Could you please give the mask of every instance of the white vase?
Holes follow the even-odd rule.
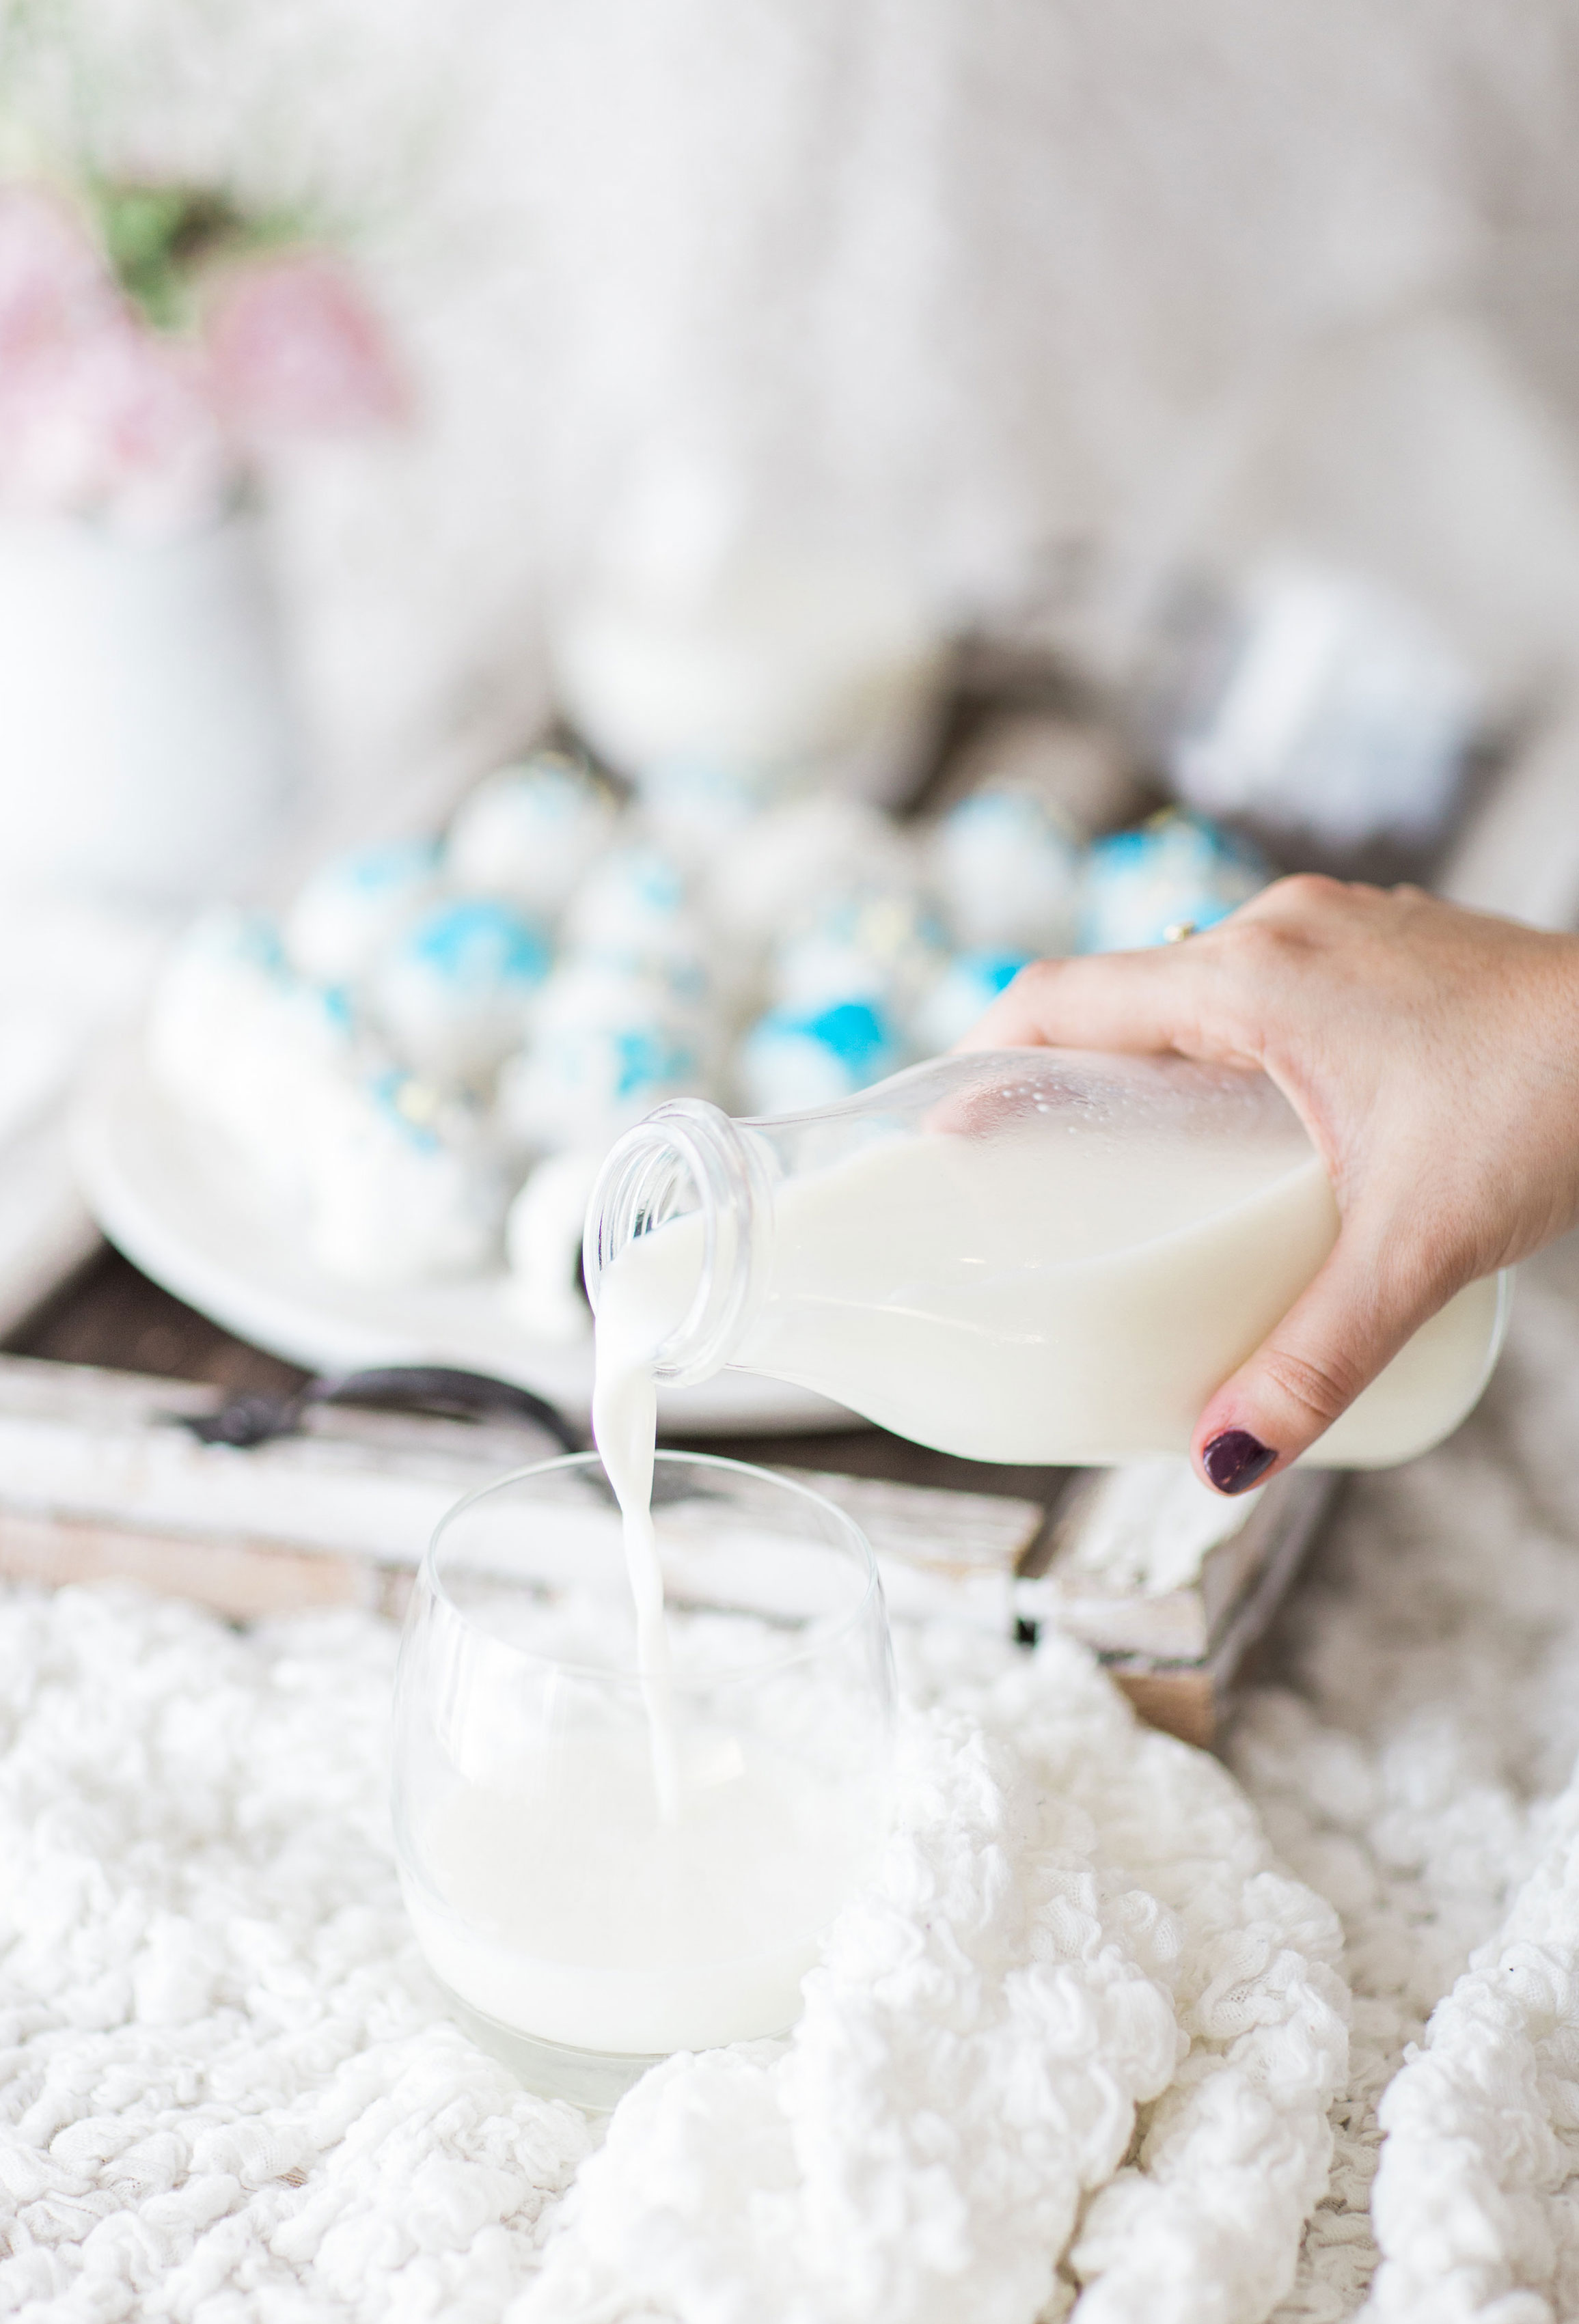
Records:
[[[0,521],[0,889],[169,904],[188,904],[239,885],[277,834],[300,762],[256,522],[238,514],[193,536],[156,543],[125,538],[83,521]]]

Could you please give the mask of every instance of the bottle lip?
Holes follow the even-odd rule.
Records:
[[[771,1203],[762,1142],[706,1099],[676,1099],[659,1107],[618,1139],[605,1158],[589,1200],[583,1241],[583,1268],[588,1300],[596,1316],[605,1273],[622,1251],[640,1236],[682,1215],[700,1213],[704,1250],[697,1288],[688,1311],[653,1353],[652,1375],[668,1385],[688,1385],[710,1377],[727,1363],[759,1296],[763,1226]],[[673,1199],[686,1180],[696,1192],[694,1204]]]

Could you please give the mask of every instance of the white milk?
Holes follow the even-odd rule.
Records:
[[[817,1389],[906,1437],[961,1456],[1006,1462],[1095,1464],[1187,1451],[1205,1400],[1256,1347],[1316,1273],[1336,1237],[1339,1213],[1319,1159],[1295,1125],[1288,1139],[1192,1139],[1168,1146],[1087,1129],[1060,1142],[1039,1131],[981,1139],[937,1132],[882,1139],[826,1169],[786,1177],[775,1189],[765,1294],[730,1358],[734,1364]],[[1465,1289],[1413,1340],[1307,1457],[1325,1466],[1379,1465],[1410,1458],[1449,1432],[1478,1397],[1495,1351],[1501,1293],[1491,1278]],[[628,1244],[601,1283],[597,1332],[624,1349],[652,1344],[686,1313],[701,1266],[701,1220],[692,1213]]]
[[[592,1725],[571,1738],[538,1785],[459,1786],[420,1841],[426,1868],[449,1910],[409,1883],[406,1897],[422,1949],[439,1977],[469,2006],[507,2026],[573,2048],[644,2057],[785,2031],[799,2013],[799,1985],[832,1919],[865,1868],[872,1830],[867,1795],[748,1736],[688,1731],[684,1739],[684,1812],[672,1823],[654,1814],[645,1736]]]
[[[664,1590],[651,1509],[656,1434],[656,1389],[650,1360],[665,1326],[651,1316],[640,1301],[615,1302],[614,1312],[599,1326],[592,1416],[595,1440],[622,1513],[625,1558],[635,1611],[638,1663],[648,1708],[653,1784],[662,1821],[673,1823],[680,1812],[680,1783],[672,1708],[670,1655],[664,1619]]]

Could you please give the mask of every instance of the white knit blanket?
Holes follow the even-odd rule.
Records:
[[[906,1703],[902,1815],[878,1877],[836,1925],[794,2040],[674,2061],[638,2086],[600,2135],[571,2108],[530,2098],[439,2014],[393,1885],[383,1800],[392,1631],[368,1618],[319,1615],[239,1635],[184,1607],[82,1591],[0,1602],[0,2316],[59,2321],[449,2319],[460,2324],[1236,2324],[1369,2315],[1375,2324],[1553,2324],[1579,2305],[1579,1533],[1565,1463],[1579,1394],[1579,1325],[1561,1296],[1535,1287],[1493,1403],[1457,1443],[1408,1472],[1358,1487],[1325,1557],[1281,1627],[1282,1683],[1252,1699],[1235,1740],[1236,1773],[1139,1726],[1085,1655],[1055,1640],[1032,1656],[935,1627],[900,1639]]]

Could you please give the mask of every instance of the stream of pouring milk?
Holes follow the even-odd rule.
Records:
[[[618,1294],[599,1317],[592,1414],[594,1438],[622,1514],[624,1555],[635,1612],[638,1666],[647,1703],[651,1747],[653,1784],[661,1821],[673,1824],[680,1813],[680,1773],[673,1712],[669,1645],[664,1615],[664,1587],[651,1512],[656,1434],[656,1388],[652,1355],[684,1308],[668,1314],[665,1302],[673,1286],[665,1279],[656,1311],[638,1287]]]

